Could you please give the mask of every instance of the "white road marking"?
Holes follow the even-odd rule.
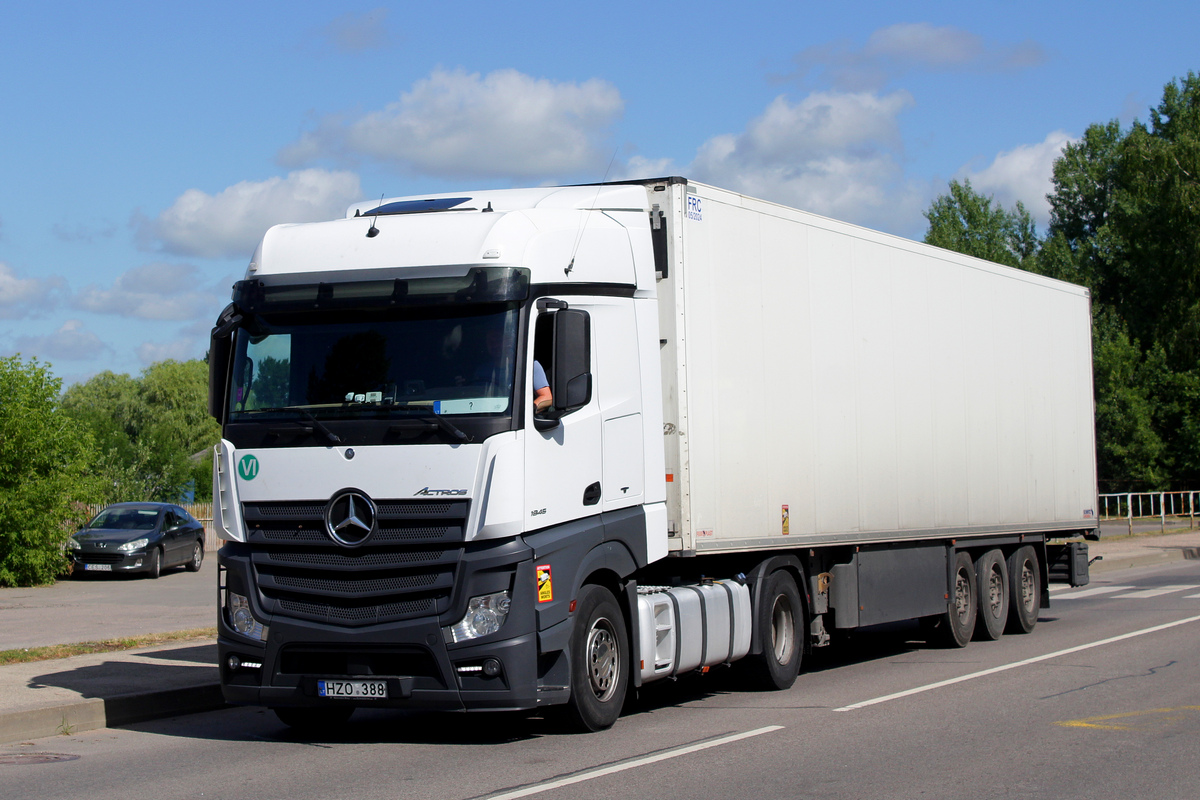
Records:
[[[1200,588],[1195,585],[1171,585],[1119,595],[1113,599],[1123,599],[1130,598],[1143,599],[1150,598],[1167,594],[1174,592]]]
[[[730,735],[662,752],[657,754],[591,770],[498,794],[485,796],[487,800],[514,800],[554,789],[579,783],[612,774],[723,745],[771,732],[782,730],[783,726],[776,726],[765,727],[742,733]]]
[[[1101,586],[1055,596],[1054,599],[1058,600],[1075,599],[1096,596],[1104,594],[1132,589],[1135,587],[1129,586]]]
[[[1195,622],[1200,621],[1200,615],[1175,621],[1046,654],[922,686],[883,696],[835,709],[835,711],[851,711],[979,678],[1105,645]]]

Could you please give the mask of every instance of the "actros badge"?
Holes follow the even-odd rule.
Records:
[[[377,521],[377,506],[365,493],[352,489],[347,489],[335,494],[326,507],[324,518],[327,533],[335,541],[347,547],[356,547],[367,541],[375,530]]]

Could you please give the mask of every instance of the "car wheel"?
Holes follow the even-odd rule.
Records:
[[[146,573],[148,578],[152,579],[156,579],[160,577],[162,566],[162,556],[161,552],[157,547],[151,550],[149,557],[149,565]]]
[[[590,584],[582,588],[579,595],[571,645],[571,694],[568,706],[569,721],[574,729],[586,732],[608,729],[617,721],[624,703],[629,679],[626,626],[622,612],[611,592],[602,586]]]
[[[193,546],[192,555],[186,566],[187,571],[198,572],[201,568],[204,555],[204,551],[201,544],[198,540]]]

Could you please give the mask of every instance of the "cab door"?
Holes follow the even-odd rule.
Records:
[[[602,472],[602,422],[595,384],[594,337],[603,334],[595,327],[591,305],[580,298],[542,298],[537,304],[538,312],[533,321],[532,348],[528,347],[525,380],[526,470],[526,530],[531,531],[598,514],[601,510]],[[533,363],[535,359],[544,368],[553,394],[553,405],[547,413],[535,415],[533,409]]]

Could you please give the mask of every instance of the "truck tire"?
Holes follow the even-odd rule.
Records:
[[[976,640],[997,640],[1003,634],[1008,620],[1010,593],[1007,563],[1001,551],[995,548],[982,554],[975,562],[976,579],[978,599],[978,609],[975,636]]]
[[[794,577],[785,570],[777,570],[767,577],[760,594],[760,603],[755,612],[755,625],[762,643],[762,652],[747,662],[751,670],[750,678],[760,687],[769,690],[783,690],[791,687],[796,679],[802,663],[804,646],[805,615]]]
[[[618,718],[625,700],[629,678],[628,640],[625,621],[620,607],[610,591],[599,585],[590,584],[583,586],[578,597],[571,646],[571,693],[567,708],[568,720],[574,729],[585,732],[599,731],[611,727]]]
[[[272,709],[278,718],[283,724],[302,732],[311,733],[338,727],[345,724],[350,718],[354,712],[354,707],[337,706],[326,708],[298,707],[277,707]]]
[[[1008,559],[1009,587],[1009,605],[1008,624],[1006,629],[1007,633],[1030,633],[1036,625],[1041,601],[1041,572],[1036,552],[1033,547],[1026,545],[1015,551]]]
[[[947,612],[921,621],[930,644],[951,648],[965,647],[971,641],[976,621],[978,600],[975,567],[969,554],[961,551],[956,554]]]

